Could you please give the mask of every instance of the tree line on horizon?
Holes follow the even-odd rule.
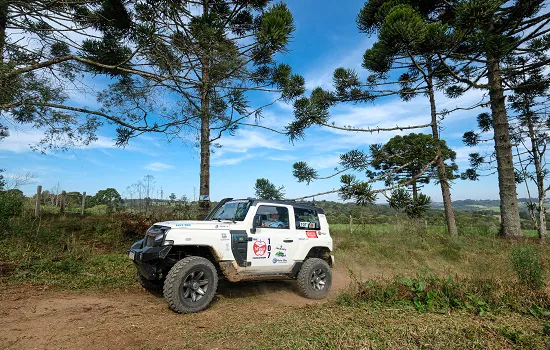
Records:
[[[304,79],[281,60],[295,29],[292,13],[285,4],[264,0],[125,1],[121,0],[28,1],[0,0],[0,139],[9,135],[8,125],[29,125],[44,131],[44,138],[32,148],[38,150],[65,149],[95,141],[99,127],[106,124],[116,125],[117,145],[124,146],[140,135],[153,133],[165,136],[168,141],[193,138],[200,153],[199,201],[202,215],[210,209],[210,154],[223,134],[232,136],[240,127],[260,128],[288,136],[293,143],[306,137],[308,128],[315,126],[349,132],[412,132],[391,138],[386,144],[371,145],[367,150],[354,149],[341,155],[339,167],[331,174],[323,175],[303,161],[293,164],[293,175],[304,183],[340,176],[341,187],[301,199],[337,192],[342,199],[362,204],[374,203],[381,194],[393,206],[414,217],[425,211],[431,200],[420,192],[422,185],[435,180],[441,188],[447,229],[450,236],[458,233],[451,197],[451,183],[459,178],[473,180],[490,173],[498,174],[501,224],[500,233],[503,237],[521,237],[517,185],[526,186],[529,196],[537,199],[527,206],[542,240],[547,236],[544,202],[548,189],[545,156],[550,124],[548,111],[550,15],[543,0],[430,0],[367,0],[355,19],[359,31],[377,41],[364,51],[361,73],[343,66],[334,71],[332,89],[315,88],[307,95]],[[406,101],[424,97],[429,105],[429,118],[422,124],[364,128],[336,124],[330,120],[332,108],[342,104],[374,103],[392,95]],[[445,121],[457,111],[479,112],[477,125],[465,125],[463,141],[471,147],[486,142],[494,144],[494,151],[486,155],[472,151],[469,168],[459,174],[455,161],[456,155],[441,136]],[[293,104],[295,119],[281,131],[262,125],[262,112],[277,101]],[[103,76],[110,84],[96,95],[97,108],[90,108],[71,99],[74,92],[89,93],[86,78]],[[441,97],[456,99],[471,91],[482,91],[481,101],[449,110],[438,108]],[[260,92],[267,98],[258,105],[250,95]],[[415,129],[430,129],[430,134],[416,133]],[[383,183],[383,188],[373,189],[373,183]]]

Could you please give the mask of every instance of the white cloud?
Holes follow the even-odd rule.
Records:
[[[31,152],[31,146],[39,143],[41,139],[43,139],[44,135],[43,131],[34,129],[29,130],[10,130],[10,136],[1,141],[0,142],[0,151],[7,151],[17,153]],[[116,148],[115,142],[114,140],[104,136],[98,136],[97,140],[86,146],[77,146],[76,149],[97,149]]]
[[[167,170],[172,169],[175,167],[172,165],[160,162],[151,162],[143,168],[152,171],[156,171],[158,172]]]
[[[43,138],[43,134],[37,130],[33,130],[26,132],[19,132],[14,130],[10,130],[10,136],[0,141],[0,151],[7,151],[17,153],[22,153],[31,151],[30,146],[39,142]]]
[[[20,153],[32,152],[31,146],[39,143],[44,136],[43,131],[38,129],[25,129],[21,128],[17,130],[13,129],[10,130],[10,136],[0,141],[0,151],[5,151],[19,154]],[[99,135],[96,140],[88,145],[83,145],[72,147],[71,152],[82,150],[82,151],[91,149],[98,150],[108,155],[105,150],[120,149],[113,138],[105,136]],[[157,142],[152,142],[141,138],[134,140],[127,146],[121,149],[134,152],[146,154],[152,156],[158,156],[159,154],[153,150],[161,147]],[[48,154],[62,158],[74,158],[74,155],[65,155],[61,152],[48,152]]]
[[[323,169],[334,168],[338,166],[338,162],[340,161],[340,155],[338,154],[331,154],[329,155],[321,155],[312,157],[306,160],[307,163],[315,169]]]
[[[339,105],[331,110],[331,117],[329,122],[341,127],[350,126],[358,128],[390,128],[398,126],[410,126],[427,124],[431,121],[429,105],[429,101],[425,98],[420,96],[408,102],[403,101],[397,98],[387,98],[379,101],[375,104]],[[301,149],[305,148],[328,153],[335,151],[345,152],[351,149],[364,148],[372,144],[386,142],[395,135],[402,135],[414,132],[431,133],[430,127],[419,129],[410,129],[381,132],[356,132],[325,127],[313,127],[306,131],[306,141],[297,141],[296,146]],[[462,134],[466,131],[465,126],[482,110],[479,108],[475,110],[459,111],[447,115],[443,123],[442,137],[448,141],[461,143]],[[444,97],[443,93],[438,93],[436,97],[439,111],[444,108],[451,109],[457,106],[467,107],[479,103],[485,93],[479,90],[470,91],[460,98],[451,100]]]
[[[353,44],[353,47],[335,51],[331,56],[327,57],[320,62],[316,62],[314,65],[316,68],[305,74],[306,89],[310,90],[320,86],[325,89],[329,89],[332,87],[333,77],[333,73],[336,68],[342,67],[356,70],[356,71],[360,72],[361,68],[362,57],[366,49],[372,46],[376,39],[372,37]]]
[[[95,148],[102,149],[117,148],[116,143],[115,145],[115,140],[107,137],[101,136],[97,136],[97,140],[86,146],[78,147],[81,148]]]
[[[226,158],[220,158],[212,160],[211,164],[214,166],[218,166],[235,165],[241,163],[246,160],[250,159],[254,157],[252,154],[247,154],[245,155],[240,157]]]
[[[222,138],[219,143],[223,147],[221,151],[219,149],[215,154],[219,156],[229,152],[243,153],[255,148],[263,148],[281,150],[288,150],[289,146],[283,144],[280,137],[268,131],[264,131],[245,129],[239,129],[234,137],[228,135]]]
[[[293,112],[293,108],[291,105],[290,109],[286,108],[280,108],[276,110],[265,110],[261,119],[259,122],[260,125],[274,129],[280,131],[284,131],[285,126],[286,126],[292,122],[294,118]]]
[[[281,154],[283,155],[270,156],[267,158],[271,160],[278,161],[289,162],[297,160],[297,157],[289,154]]]

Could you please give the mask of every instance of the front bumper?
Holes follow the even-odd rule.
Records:
[[[139,273],[149,280],[157,280],[162,278],[162,260],[167,256],[171,249],[171,245],[156,247],[143,246],[143,240],[139,241],[134,243],[128,252],[129,257],[134,263]]]

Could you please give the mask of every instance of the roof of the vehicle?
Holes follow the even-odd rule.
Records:
[[[248,200],[252,201],[254,205],[258,203],[266,203],[279,204],[290,205],[297,208],[308,209],[314,209],[320,214],[324,214],[324,210],[323,209],[316,206],[310,202],[301,202],[293,200],[272,200],[253,198],[247,198],[245,199],[232,199],[235,200]]]

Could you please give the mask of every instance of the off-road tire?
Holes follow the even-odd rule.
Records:
[[[137,277],[141,286],[142,287],[146,290],[150,292],[159,292],[163,290],[163,282],[165,281],[155,281],[149,280],[147,279],[138,272],[137,273]]]
[[[170,270],[164,283],[163,293],[165,298],[168,303],[170,309],[178,313],[193,313],[201,311],[208,307],[215,295],[218,283],[218,277],[216,268],[208,259],[197,256],[190,256],[178,261]],[[204,280],[208,281],[207,289],[198,301],[193,301],[185,297],[185,290],[189,288],[183,285],[186,279],[193,276],[198,271],[202,271],[204,275]]]
[[[303,296],[309,299],[316,299],[314,300],[324,299],[328,294],[332,284],[332,276],[330,267],[324,260],[317,258],[310,258],[305,261],[300,270],[297,277],[297,284],[299,293]],[[324,274],[324,287],[320,290],[314,287],[314,276],[320,269]]]

